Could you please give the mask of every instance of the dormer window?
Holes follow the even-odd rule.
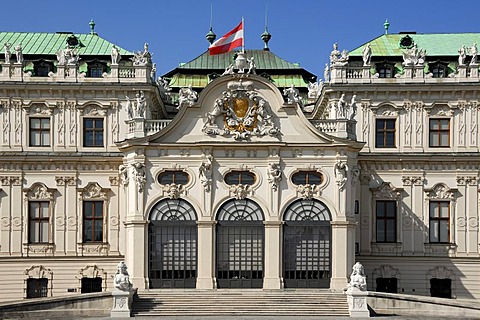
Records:
[[[106,70],[106,68],[104,64],[97,62],[95,62],[88,65],[88,71],[87,76],[93,78],[99,78],[103,77],[103,74]]]
[[[39,77],[48,77],[50,72],[53,71],[53,64],[42,60],[41,60],[37,62],[34,62],[34,76]]]
[[[392,64],[386,63],[381,63],[376,65],[376,67],[379,79],[380,78],[393,78],[394,76],[394,67]]]
[[[431,71],[433,79],[434,78],[444,78],[448,76],[448,69],[446,64],[445,63],[437,62],[436,63],[430,64],[429,63],[429,68]]]

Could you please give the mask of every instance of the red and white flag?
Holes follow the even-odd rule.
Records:
[[[220,54],[228,52],[235,48],[243,45],[243,20],[239,25],[229,32],[211,44],[209,48],[210,55]]]

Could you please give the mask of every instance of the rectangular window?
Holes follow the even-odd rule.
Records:
[[[375,146],[377,148],[396,148],[395,141],[395,125],[396,119],[376,119],[376,126],[375,131],[376,129]]]
[[[83,201],[83,242],[103,242],[103,217],[104,219],[103,210],[103,201]]]
[[[396,201],[376,201],[376,242],[395,243],[396,241],[396,226],[397,222],[396,217]]]
[[[431,285],[430,292],[432,297],[449,298],[451,298],[452,293],[450,292],[452,291],[451,286],[451,279],[445,279],[434,278],[430,279],[430,287]]]
[[[429,147],[449,147],[450,145],[449,141],[450,131],[450,119],[430,119],[429,124]]]
[[[393,277],[391,278],[377,278],[376,281],[376,291],[378,292],[397,293],[397,278]]]
[[[84,118],[83,121],[83,133],[84,131],[83,140],[83,147],[104,147],[104,119]]]
[[[48,291],[48,279],[46,278],[31,278],[27,279],[27,298],[36,298],[47,297]]]
[[[29,243],[48,243],[49,239],[49,201],[29,201]]]
[[[103,68],[99,67],[94,67],[90,68],[90,77],[95,78],[102,78],[103,76]]]
[[[83,293],[102,292],[102,278],[100,277],[91,278],[83,277],[81,281],[81,293]]]
[[[450,213],[450,203],[447,201],[430,201],[429,208],[429,214],[430,220],[429,224],[430,236],[430,243],[449,243],[449,235]]]
[[[30,140],[29,142],[30,146],[50,146],[50,118],[29,118],[29,124]]]

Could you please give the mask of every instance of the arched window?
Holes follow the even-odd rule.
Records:
[[[263,221],[263,212],[259,205],[253,201],[248,199],[238,200],[234,199],[226,202],[220,209],[217,216],[217,220],[222,221]]]
[[[189,181],[189,174],[183,171],[164,171],[158,175],[158,182],[163,185],[173,184],[182,185],[186,185]]]
[[[331,217],[329,209],[321,202],[313,199],[309,200],[305,200],[301,199],[303,200],[298,200],[292,203],[287,209],[284,216],[284,221],[331,221]]]
[[[320,172],[314,171],[301,171],[294,173],[292,176],[292,182],[296,185],[318,185],[322,184],[324,180],[323,176]]]
[[[150,221],[196,221],[196,216],[195,211],[192,205],[186,201],[181,199],[166,199],[157,203],[152,209],[150,215]]]
[[[249,171],[232,171],[228,173],[227,173],[224,178],[225,183],[229,185],[252,185],[256,182],[256,178],[255,174]]]

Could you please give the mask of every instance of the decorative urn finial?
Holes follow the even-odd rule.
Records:
[[[384,23],[385,33],[386,34],[388,34],[388,32],[390,24],[388,21],[388,19],[386,19]]]
[[[95,29],[95,23],[93,19],[92,18],[89,24],[90,26],[90,34],[95,34],[94,27]]]
[[[213,31],[211,26],[210,29],[208,33],[206,34],[206,38],[209,42],[211,44],[215,41],[216,37],[216,35]]]
[[[261,37],[264,42],[265,43],[264,48],[265,51],[269,51],[268,44],[272,36],[271,35],[268,31],[268,29],[269,28],[265,27],[265,31],[261,34]]]

